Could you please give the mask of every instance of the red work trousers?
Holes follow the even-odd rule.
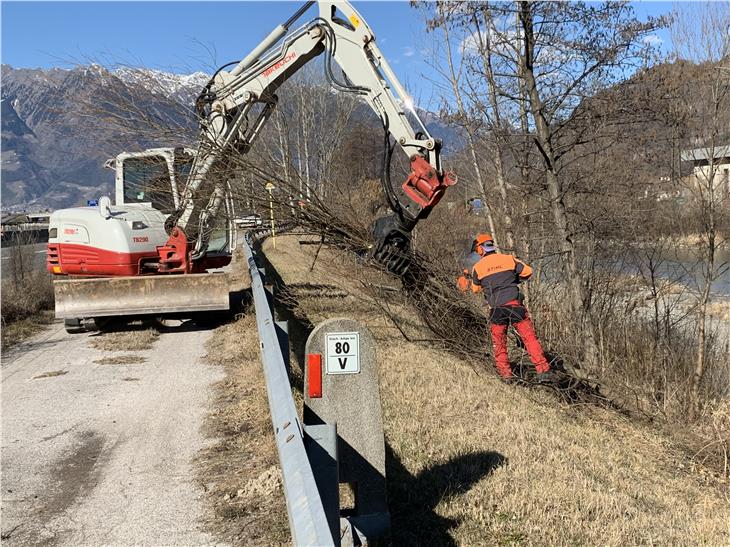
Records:
[[[550,367],[545,357],[540,343],[536,335],[531,319],[527,316],[523,320],[511,324],[517,331],[535,367],[537,373],[541,373],[549,371]],[[500,376],[508,378],[513,376],[508,356],[507,345],[507,332],[510,324],[491,324],[491,331],[495,361],[497,370]]]

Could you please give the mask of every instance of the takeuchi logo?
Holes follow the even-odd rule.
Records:
[[[268,68],[263,72],[263,75],[268,77],[270,75],[287,64],[296,57],[296,52],[291,52],[282,59]]]

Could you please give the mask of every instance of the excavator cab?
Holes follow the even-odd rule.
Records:
[[[195,152],[188,148],[179,147],[175,148],[158,148],[132,153],[123,153],[107,161],[105,165],[116,171],[116,206],[138,204],[152,208],[166,215],[170,215],[180,207],[181,194],[187,183],[195,158]],[[228,257],[235,246],[235,227],[232,222],[233,214],[233,206],[229,190],[223,204],[223,210],[213,216],[213,220],[207,229],[205,257],[215,262],[214,267],[220,264],[222,258]]]
[[[180,205],[180,189],[184,188],[195,157],[193,150],[184,148],[157,148],[134,153],[123,153],[107,161],[105,166],[115,170],[116,202],[117,206],[142,203],[169,215]]]

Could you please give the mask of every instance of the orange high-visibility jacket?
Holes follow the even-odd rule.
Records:
[[[532,275],[532,268],[512,255],[508,255],[494,252],[484,256],[472,267],[472,284],[481,288],[487,301],[492,308],[503,305],[511,301],[519,299],[520,293],[518,285],[520,281],[527,279]]]

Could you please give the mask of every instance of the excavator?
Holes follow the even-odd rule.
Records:
[[[48,270],[55,275],[56,316],[65,319],[69,333],[93,328],[115,317],[182,317],[229,308],[225,274],[214,271],[229,264],[236,243],[228,157],[248,154],[277,105],[277,89],[305,65],[322,54],[324,72],[333,90],[356,95],[373,110],[383,124],[385,137],[382,185],[389,210],[374,222],[372,257],[393,273],[403,275],[409,264],[412,229],[429,214],[455,180],[441,169],[441,142],[432,137],[418,116],[410,98],[377,45],[372,29],[348,1],[309,1],[275,29],[243,59],[217,69],[198,97],[194,106],[199,119],[198,150],[161,148],[121,154],[106,164],[116,170],[114,206],[108,197],[102,197],[97,206],[59,210],[52,214],[49,227]],[[402,185],[392,185],[390,178],[391,139],[400,146],[410,161],[411,171]],[[320,13],[310,21],[294,29],[295,23],[316,3]],[[416,131],[410,123],[408,113],[419,125]],[[341,71],[333,70],[333,60]]]

